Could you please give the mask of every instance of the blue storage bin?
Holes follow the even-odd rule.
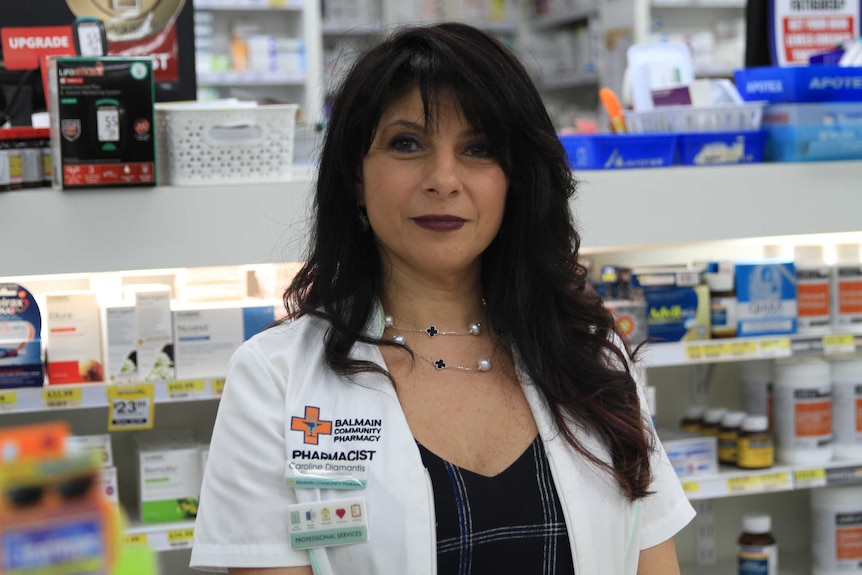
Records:
[[[686,165],[720,165],[754,163],[763,161],[766,138],[766,131],[693,133],[679,134],[679,163]]]
[[[768,106],[764,112],[763,125],[768,134],[765,157],[770,160],[782,162],[862,159],[862,102],[848,103],[830,102],[832,103],[814,103],[782,104]]]
[[[570,168],[575,169],[614,169],[667,167],[673,164],[676,151],[676,135],[670,134],[596,134],[582,135],[560,135],[561,141],[568,155]]]
[[[843,67],[835,65],[813,65],[809,66],[780,67],[776,66],[750,68],[734,71],[735,83],[743,99],[747,101],[766,101],[774,103],[813,102],[862,102],[862,67]]]

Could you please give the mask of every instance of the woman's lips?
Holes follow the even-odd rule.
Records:
[[[413,219],[421,228],[437,232],[446,232],[455,231],[461,229],[466,222],[464,219],[454,216],[443,215],[435,216],[420,216]]]

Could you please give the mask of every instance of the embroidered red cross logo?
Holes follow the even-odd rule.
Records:
[[[291,430],[304,432],[304,443],[309,444],[318,445],[318,435],[328,435],[332,433],[332,421],[321,421],[319,417],[320,411],[319,407],[306,406],[304,417],[293,416],[291,419]]]

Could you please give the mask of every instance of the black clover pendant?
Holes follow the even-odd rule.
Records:
[[[442,370],[446,368],[447,367],[445,362],[442,358],[435,361],[434,364],[438,370]]]
[[[431,325],[425,331],[426,334],[430,337],[434,337],[439,333],[435,326]]]

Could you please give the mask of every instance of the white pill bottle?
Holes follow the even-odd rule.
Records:
[[[830,361],[833,387],[833,427],[834,439],[833,446],[835,459],[862,459],[862,357],[855,358],[837,359]]]
[[[788,358],[776,361],[774,366],[773,399],[773,425],[776,447],[776,459],[785,463],[796,464],[823,463],[832,459],[832,383],[829,363],[819,358]]]
[[[811,493],[812,521],[812,549],[813,575],[862,575],[862,486],[847,486],[815,489]]]

